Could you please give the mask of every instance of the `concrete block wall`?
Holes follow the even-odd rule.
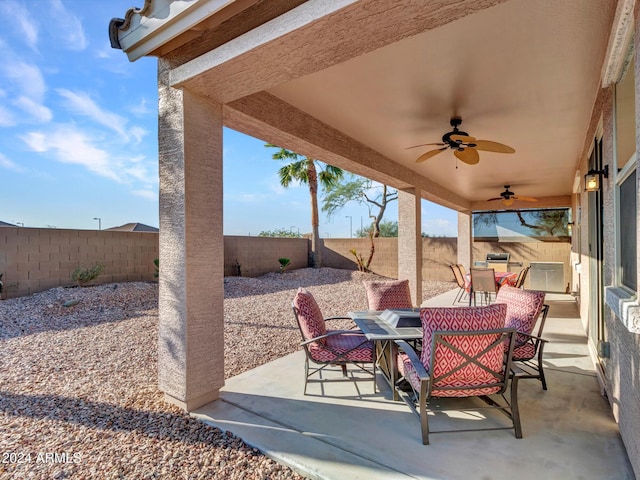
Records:
[[[457,248],[457,238],[423,238],[423,261],[422,276],[424,280],[453,281],[452,274],[449,265],[456,262]],[[333,268],[358,269],[354,256],[348,251],[353,248],[367,259],[370,251],[370,242],[369,238],[335,239],[324,239],[325,249],[323,253],[324,266]],[[398,259],[397,238],[374,238],[375,252],[370,268],[374,273],[388,277],[397,278],[398,266]]]
[[[75,285],[70,275],[78,267],[92,267],[97,264],[103,264],[105,268],[104,273],[97,278],[95,283],[107,283],[131,281],[149,281],[154,279],[155,266],[153,262],[158,256],[158,235],[153,233],[81,230],[22,228],[4,227],[0,229],[0,273],[4,274],[3,279],[4,287],[3,296],[8,297],[24,296],[58,286],[66,286]]]
[[[280,238],[262,237],[224,236],[224,276],[238,276],[238,267],[242,276],[251,277],[260,276],[270,272],[278,272],[280,265],[278,259],[283,257],[288,258],[292,261],[286,269],[291,270],[307,267],[310,244],[309,240],[302,238]]]

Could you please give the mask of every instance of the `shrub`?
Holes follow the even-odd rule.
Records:
[[[289,258],[283,257],[284,258],[279,258],[278,260],[280,264],[280,273],[284,273],[284,270],[285,272],[287,266],[289,265],[291,261]]]
[[[155,269],[154,273],[154,277],[157,278],[159,277],[159,258],[155,258],[154,261]]]
[[[76,268],[72,274],[72,278],[79,286],[85,285],[90,282],[96,279],[104,270],[105,266],[101,264],[97,264],[91,268],[80,267]]]

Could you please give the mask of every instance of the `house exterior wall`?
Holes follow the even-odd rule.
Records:
[[[603,154],[603,165],[609,165],[609,179],[604,179],[602,189],[603,205],[603,276],[605,289],[604,308],[604,340],[610,348],[609,354],[599,357],[592,343],[591,353],[601,375],[602,387],[607,396],[614,416],[619,425],[620,433],[636,476],[640,477],[640,431],[637,427],[640,423],[640,331],[637,320],[639,308],[637,290],[634,295],[618,288],[616,255],[617,245],[617,231],[623,227],[617,218],[616,175],[618,166],[616,162],[614,109],[615,97],[615,87],[607,87],[601,91],[593,111],[592,125],[601,123]],[[580,313],[586,331],[589,332],[589,299],[594,292],[589,273],[589,193],[582,192],[575,195],[574,218],[578,232],[574,235],[571,257],[573,262],[582,267],[573,269],[572,284],[579,288]],[[640,147],[640,72],[638,68],[640,43],[640,4],[636,2],[634,25],[635,60],[636,150],[636,172],[638,172],[638,154]],[[580,163],[580,181],[588,169],[588,152],[586,152]],[[640,267],[640,255],[636,261]],[[594,141],[592,136],[585,141]]]

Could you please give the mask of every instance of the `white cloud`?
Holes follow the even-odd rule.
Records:
[[[0,152],[0,167],[18,172],[20,172],[24,171],[24,169],[12,161],[7,158],[2,154]]]
[[[146,199],[156,201],[158,200],[158,194],[156,191],[148,190],[134,190],[130,192],[134,195],[139,196]]]
[[[0,6],[6,17],[12,19],[11,23],[18,27],[22,35],[21,36],[32,50],[37,50],[38,34],[38,27],[36,23],[34,23],[32,16],[23,5],[17,2],[10,0],[0,4]]]
[[[42,103],[47,87],[43,76],[40,70],[37,66],[23,62],[17,61],[13,62],[4,62],[3,69],[5,76],[14,82],[14,87],[24,95],[30,98],[35,102]]]
[[[130,128],[128,133],[132,136],[136,144],[137,144],[141,143],[142,139],[148,134],[148,131],[143,128],[135,126]]]
[[[23,96],[21,96],[13,103],[26,113],[30,115],[34,119],[39,122],[45,123],[51,121],[53,115],[50,109],[45,106],[41,104],[36,102],[30,98]]]
[[[120,134],[127,141],[129,137],[125,128],[128,119],[114,113],[106,111],[99,107],[85,92],[76,93],[66,89],[56,89],[58,94],[67,100],[67,107],[74,113],[89,117],[96,122]]]
[[[145,98],[142,98],[139,104],[131,106],[129,109],[130,112],[137,116],[143,116],[152,113],[151,109],[147,106],[147,102]]]
[[[16,124],[16,121],[14,115],[8,110],[1,106],[0,107],[0,127],[8,127],[12,126]]]
[[[80,165],[97,174],[122,183],[124,180],[119,173],[121,165],[113,161],[107,152],[92,145],[92,140],[83,133],[75,129],[67,127],[59,127],[58,129],[48,133],[38,132],[31,132],[22,138],[33,151],[51,153],[58,162]]]
[[[56,25],[56,33],[62,36],[67,48],[74,51],[81,51],[86,49],[87,43],[86,37],[80,19],[65,8],[61,0],[51,0],[52,11],[55,18],[53,21]]]

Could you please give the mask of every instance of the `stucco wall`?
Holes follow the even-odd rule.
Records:
[[[27,295],[54,287],[75,285],[70,275],[78,267],[92,267],[99,263],[105,266],[104,273],[98,277],[95,283],[104,283],[153,280],[155,271],[154,258],[158,258],[158,235],[154,233],[55,229],[20,228],[4,227],[0,229],[0,273],[3,273],[4,290],[3,295],[10,297]]]

